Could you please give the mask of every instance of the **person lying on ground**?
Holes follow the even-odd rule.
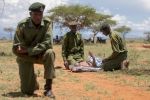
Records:
[[[102,63],[102,59],[99,57],[94,56],[91,51],[90,53],[89,51],[89,55],[87,60],[85,61],[80,62],[73,65],[69,65],[69,69],[73,72],[96,72],[101,70],[103,68],[100,67]]]

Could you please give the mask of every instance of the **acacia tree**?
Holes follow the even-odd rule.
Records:
[[[100,23],[105,22],[106,22],[112,25],[116,25],[116,21],[110,19],[113,17],[111,15],[107,15],[100,13],[96,12],[96,9],[92,8],[88,6],[78,5],[62,5],[57,7],[56,7],[48,11],[49,14],[50,12],[50,17],[53,21],[55,23],[62,23],[59,25],[63,26],[67,26],[67,22],[72,21],[78,21],[76,22],[81,23],[79,27],[80,29],[85,28],[93,29],[92,30],[94,34],[93,37],[94,39],[96,35],[99,31],[100,25]]]
[[[93,42],[96,43],[97,39],[96,40],[96,36],[100,30],[100,28],[102,24],[102,23],[106,22],[104,23],[109,23],[111,26],[116,25],[116,21],[108,19],[107,20],[99,21],[95,22],[91,25],[93,33],[94,33],[93,36]]]
[[[121,26],[119,27],[114,29],[114,30],[123,34],[123,39],[125,39],[126,34],[130,32],[131,30],[131,28],[127,26]]]
[[[7,27],[9,28],[4,28],[4,32],[5,31],[10,33],[10,38],[12,41],[13,37],[13,34],[11,33],[15,30],[11,27]]]

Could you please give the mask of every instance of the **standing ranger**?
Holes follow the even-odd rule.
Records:
[[[77,29],[78,23],[74,21],[72,21],[68,23],[70,30],[70,32],[66,33],[63,40],[62,49],[62,55],[65,67],[67,68],[65,69],[69,69],[69,66],[72,65],[76,64],[83,61],[84,59],[84,45],[81,34],[77,32]]]
[[[100,31],[106,36],[109,36],[111,44],[111,45],[113,52],[110,56],[104,59],[103,60],[102,67],[104,70],[105,71],[109,71],[121,69],[123,66],[127,68],[128,68],[129,62],[130,61],[126,60],[127,58],[127,54],[128,52],[126,47],[125,42],[122,38],[118,32],[112,31],[109,25],[107,24],[103,24],[101,28],[100,27]]]
[[[44,73],[45,83],[46,81],[44,88],[45,90],[44,95],[50,97],[54,97],[53,93],[52,92],[52,81],[54,77],[55,79],[55,72],[54,65],[55,55],[52,49],[53,49],[52,44],[52,31],[51,22],[48,18],[44,18],[43,15],[44,10],[45,6],[44,4],[38,2],[34,3],[29,7],[30,14],[30,17],[27,18],[23,20],[18,24],[14,38],[13,47],[13,51],[17,56],[17,61],[19,68],[19,72],[21,84],[21,92],[28,95],[33,95],[34,91],[40,88],[36,80],[36,77],[34,71],[34,63],[40,63],[44,65]]]

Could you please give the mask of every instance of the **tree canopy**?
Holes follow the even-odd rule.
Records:
[[[13,37],[12,32],[15,30],[11,27],[6,27],[8,28],[4,28],[4,32],[5,31],[10,33],[10,38],[12,41]]]
[[[51,18],[54,22],[58,22],[63,24],[66,25],[66,23],[73,20],[78,22],[81,23],[82,28],[83,27],[90,27],[88,28],[93,27],[91,26],[98,22],[106,22],[112,25],[116,25],[116,21],[110,19],[113,17],[111,15],[107,15],[102,13],[97,12],[96,9],[93,8],[88,6],[78,5],[60,5],[62,6],[58,6],[48,11],[49,14],[50,12],[50,16]]]
[[[123,38],[125,39],[125,35],[132,30],[131,29],[131,28],[127,26],[123,25],[125,26],[121,26],[114,29],[114,30],[123,34]]]
[[[122,33],[127,33],[131,31],[131,28],[127,26],[121,26],[115,29],[114,30],[119,32]]]

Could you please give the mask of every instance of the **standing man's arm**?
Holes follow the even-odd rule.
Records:
[[[26,45],[25,47],[25,42],[23,34],[23,25],[22,24],[18,24],[17,28],[16,29],[15,36],[14,34],[13,46],[12,50],[14,54],[18,55],[21,54],[27,54]]]
[[[68,45],[67,40],[67,35],[68,34],[64,35],[63,39],[62,48],[62,53],[63,61],[65,62],[67,59],[67,43]]]
[[[84,40],[82,38],[81,34],[78,34],[78,40],[77,38],[78,43],[77,41],[77,46],[75,46],[72,50],[73,52],[80,53],[82,58],[83,58],[84,61]]]
[[[116,58],[119,54],[120,53],[119,44],[120,44],[118,38],[116,37],[112,39],[111,42],[111,46],[113,51],[111,55],[103,60],[104,62],[108,60],[110,60]]]
[[[81,36],[81,40],[80,49],[81,56],[83,59],[84,61],[84,42]]]
[[[65,65],[66,69],[69,69],[69,65],[67,59],[68,52],[67,52],[68,40],[67,42],[68,38],[67,40],[67,34],[63,37],[62,50],[62,55],[64,63],[64,67]]]
[[[53,45],[52,40],[52,31],[51,26],[49,23],[47,26],[46,34],[45,32],[44,38],[42,42],[37,44],[35,47],[28,48],[28,53],[30,56],[37,55],[47,50],[48,49],[52,49],[53,48],[52,45]]]

